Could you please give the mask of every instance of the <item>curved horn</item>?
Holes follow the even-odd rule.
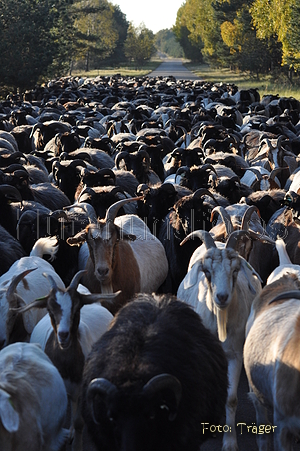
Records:
[[[23,170],[27,172],[25,168],[24,168],[22,164],[18,163],[12,163],[7,167],[3,169],[3,172],[8,173],[12,173],[16,171],[17,170]]]
[[[218,204],[218,202],[214,196],[208,189],[204,188],[200,188],[194,192],[193,197],[194,198],[200,198],[206,195],[210,197]]]
[[[87,402],[90,407],[92,415],[93,420],[96,424],[100,424],[99,423],[96,418],[94,408],[94,403],[93,403],[95,396],[100,395],[105,396],[103,397],[111,396],[115,396],[118,392],[118,388],[113,384],[111,382],[104,378],[96,378],[91,381],[88,386],[87,391]]]
[[[209,163],[205,163],[205,164],[201,166],[201,169],[207,170],[208,169],[212,170],[216,175],[218,175],[215,168],[212,164]]]
[[[43,128],[43,123],[39,122],[35,123],[37,124],[34,124],[31,130],[31,132],[29,136],[29,138],[33,138],[32,137],[36,130],[41,128],[42,126]]]
[[[67,220],[68,220],[68,217],[65,211],[63,210],[56,210],[52,212],[49,216],[53,217],[53,218],[58,220],[59,218],[63,218]]]
[[[82,277],[87,271],[86,270],[83,270],[79,271],[74,275],[68,288],[68,290],[77,290],[78,285],[79,285],[80,280]]]
[[[5,184],[1,185],[0,186],[0,193],[4,195],[7,195],[19,202],[22,202],[22,197],[18,189],[11,185]]]
[[[107,222],[111,221],[113,223],[119,210],[122,206],[130,202],[131,202],[144,199],[143,198],[143,196],[140,196],[138,197],[123,199],[115,203],[109,207],[106,213],[105,221]]]
[[[124,159],[125,161],[125,157],[128,156],[129,152],[125,151],[122,151],[118,153],[115,159],[115,164],[118,169],[120,169],[119,165],[121,160]]]
[[[198,230],[193,232],[192,232],[184,238],[184,240],[180,243],[180,247],[181,246],[186,243],[189,239],[193,239],[196,237],[200,239],[204,244],[206,248],[206,249],[215,248],[216,248],[216,244],[215,244],[214,240],[210,234],[210,233],[204,230]]]
[[[276,175],[284,170],[289,170],[290,172],[290,168],[287,166],[285,167],[280,167],[274,168],[271,172],[269,176],[270,179],[274,181],[279,188],[281,187],[275,182],[275,179]]]
[[[159,188],[162,190],[168,193],[169,194],[175,193],[176,191],[174,185],[172,183],[166,182],[167,183],[162,183],[161,187]]]
[[[249,230],[249,223],[252,215],[255,211],[257,213],[259,217],[261,217],[259,209],[255,205],[251,205],[245,212],[242,218],[241,225],[241,230]]]
[[[176,177],[181,174],[184,173],[190,173],[190,168],[187,166],[181,166],[177,169],[176,173]]]
[[[216,212],[220,215],[225,226],[226,234],[226,236],[228,236],[234,231],[234,227],[232,223],[231,218],[229,214],[225,208],[221,206],[216,206],[218,207],[214,207],[211,213],[210,223],[211,222],[213,221],[213,217]]]
[[[46,277],[50,284],[51,289],[53,289],[55,291],[59,290],[58,289],[57,285],[54,279],[50,274],[44,273],[43,272],[43,276]]]
[[[232,232],[228,239],[227,240],[225,246],[226,249],[231,248],[235,250],[240,240],[242,240],[245,236],[249,238],[250,240],[250,235],[248,231],[246,230],[237,230],[233,232]]]
[[[86,168],[86,162],[82,159],[77,158],[75,159],[70,163],[70,167],[75,167],[80,166],[84,168]]]
[[[165,389],[170,389],[173,393],[175,397],[176,405],[175,412],[170,412],[169,416],[169,420],[172,421],[176,418],[177,410],[179,404],[181,400],[182,394],[182,387],[180,382],[174,375],[163,373],[153,377],[144,385],[143,389],[143,393],[148,396],[153,396],[158,392]]]
[[[33,271],[37,269],[37,267],[34,268],[26,270],[15,276],[13,278],[8,288],[6,293],[8,302],[11,307],[14,302],[15,298],[16,297],[14,297],[17,286],[22,279],[28,274]]]
[[[95,173],[100,176],[103,176],[107,175],[111,177],[115,180],[116,178],[116,176],[112,169],[108,168],[104,168],[100,169]]]

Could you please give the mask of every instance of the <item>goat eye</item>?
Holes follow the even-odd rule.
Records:
[[[236,277],[237,277],[239,270],[237,269],[236,268],[233,272],[233,276]]]
[[[208,281],[211,281],[211,275],[209,271],[208,270],[204,270],[205,277],[206,277]]]

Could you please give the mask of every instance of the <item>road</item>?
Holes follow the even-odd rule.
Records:
[[[238,389],[238,405],[236,415],[236,420],[235,424],[238,425],[237,430],[237,438],[239,451],[255,451],[258,449],[256,445],[257,430],[255,428],[256,424],[255,411],[251,401],[248,397],[248,385],[246,376],[244,370],[242,372]],[[158,76],[165,77],[172,75],[178,80],[200,80],[200,78],[196,76],[184,67],[181,59],[165,59],[157,69],[149,74],[150,77],[154,77]],[[215,437],[208,440],[201,446],[200,451],[221,451],[222,445],[222,433],[216,433]],[[97,451],[93,445],[88,439],[85,433],[83,451]],[[294,447],[294,451],[300,451],[300,443],[295,443]],[[270,451],[274,451],[273,440],[271,441]],[[272,420],[272,416],[269,414],[269,420]],[[66,451],[71,451],[69,446]]]
[[[201,79],[187,69],[183,64],[182,59],[165,59],[157,68],[157,69],[147,75],[153,77],[161,76],[162,77],[166,77],[172,75],[178,80],[182,79],[185,80],[199,80]]]

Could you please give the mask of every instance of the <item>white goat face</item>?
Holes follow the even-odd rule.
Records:
[[[227,308],[231,301],[238,273],[241,267],[241,261],[235,251],[231,249],[209,249],[202,259],[201,268],[206,278],[213,302],[220,309]]]

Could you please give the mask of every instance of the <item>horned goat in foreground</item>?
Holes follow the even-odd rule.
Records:
[[[76,410],[85,359],[91,350],[93,343],[97,341],[106,330],[113,317],[109,311],[98,303],[116,297],[118,293],[114,294],[91,294],[86,288],[79,284],[80,279],[85,271],[79,271],[73,278],[68,288],[59,288],[51,275],[44,274],[51,286],[51,291],[45,297],[35,300],[29,304],[16,310],[21,314],[33,308],[42,309],[47,308],[48,314],[42,318],[34,328],[30,338],[30,343],[38,343],[48,356],[59,371],[64,381],[68,396],[72,402],[71,423],[75,421]]]
[[[140,293],[118,312],[109,329],[93,347],[85,365],[81,397],[83,418],[86,424],[87,433],[98,451],[198,451],[199,447],[208,437],[204,432],[202,423],[218,424],[224,414],[227,391],[227,361],[219,341],[204,327],[200,318],[189,306],[172,296],[165,295],[161,296]]]
[[[235,416],[237,404],[237,391],[242,365],[243,348],[245,337],[245,327],[252,301],[256,293],[261,292],[261,284],[253,268],[239,255],[235,249],[240,239],[249,233],[245,230],[232,232],[225,245],[221,242],[217,246],[209,232],[199,230],[188,235],[182,244],[189,239],[199,237],[205,245],[198,247],[191,258],[187,274],[180,285],[177,294],[178,298],[191,305],[200,316],[204,324],[214,335],[219,337],[228,360],[228,372],[229,384],[226,406],[226,425],[230,426],[229,432],[224,433],[222,451],[234,451],[238,449],[237,445],[235,425]]]
[[[40,238],[35,244],[29,256],[21,258],[14,263],[7,272],[0,277],[0,348],[4,347],[11,343],[18,341],[28,341],[34,327],[37,323],[47,312],[45,309],[34,312],[27,312],[21,315],[17,315],[12,309],[27,304],[37,298],[44,296],[49,293],[50,283],[41,275],[45,272],[53,277],[59,288],[64,288],[64,283],[55,271],[51,264],[42,259],[42,255],[47,254],[54,258],[57,249],[57,241],[56,237],[47,238]]]
[[[155,292],[165,280],[168,272],[168,263],[163,245],[150,231],[145,222],[135,215],[116,216],[120,208],[127,203],[141,198],[130,198],[116,202],[108,209],[104,220],[94,218],[93,222],[82,231],[67,240],[70,245],[79,245],[86,241],[89,251],[85,269],[88,271],[82,280],[84,285],[92,292],[111,293],[122,290],[115,303],[109,304],[103,303],[113,314],[137,292]]]
[[[0,435],[1,451],[59,451],[69,436],[69,430],[63,428],[67,413],[67,395],[63,381],[58,371],[38,345],[19,342],[8,346],[0,351]]]
[[[247,324],[247,335],[244,347],[244,364],[251,392],[249,394],[256,410],[256,421],[258,426],[270,424],[268,419],[267,408],[273,408],[273,425],[269,425],[273,433],[275,451],[292,451],[294,439],[300,436],[300,413],[299,408],[300,386],[300,360],[299,356],[300,336],[300,273],[298,265],[292,265],[288,258],[283,240],[276,240],[276,246],[279,256],[280,266],[269,276],[270,280],[259,295],[254,299],[250,315]],[[269,450],[270,434],[257,434],[257,443],[259,451]]]

